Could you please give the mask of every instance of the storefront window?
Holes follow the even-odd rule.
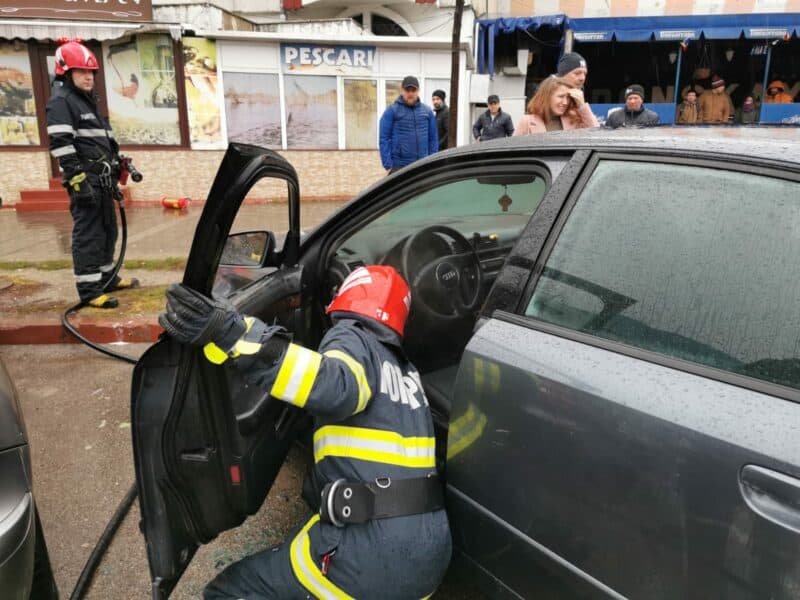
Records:
[[[103,44],[106,87],[110,119],[116,139],[122,144],[177,145],[181,143],[173,45],[170,37],[166,35],[141,35],[132,40]]]
[[[385,92],[385,101],[387,107],[396,101],[398,97],[401,93],[402,80],[399,79],[395,80],[384,80]]]
[[[193,148],[217,148],[222,146],[222,137],[220,111],[222,96],[218,81],[217,72],[216,45],[215,41],[202,38],[183,38],[184,68],[188,118],[190,134],[190,142]]]
[[[36,145],[40,143],[33,90],[31,67],[27,48],[24,44],[14,43],[0,43],[0,145]]]
[[[286,104],[287,148],[309,148],[338,149],[337,78],[332,76],[314,76],[288,75],[284,77]]]
[[[246,73],[230,72],[225,71],[223,78],[228,140],[238,142],[249,143],[272,148],[280,148],[282,143],[279,82],[277,74]]]
[[[344,116],[346,139],[345,148],[350,149],[373,149],[377,147],[377,80],[366,80],[344,79],[344,88],[345,112]]]

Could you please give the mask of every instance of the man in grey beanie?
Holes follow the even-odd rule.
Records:
[[[556,75],[564,80],[571,88],[569,94],[575,101],[578,106],[584,105],[585,101],[583,89],[588,73],[588,69],[586,61],[581,55],[575,52],[571,52],[563,54],[559,61]]]

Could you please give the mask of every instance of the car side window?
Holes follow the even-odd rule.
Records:
[[[539,320],[639,348],[787,386],[800,388],[800,211],[800,182],[708,167],[601,159],[574,205],[550,253],[524,314]]]

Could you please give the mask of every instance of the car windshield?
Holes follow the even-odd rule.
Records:
[[[528,181],[504,183],[500,178],[476,178],[450,183],[425,192],[391,209],[351,236],[339,250],[347,255],[356,255],[367,260],[379,260],[397,243],[411,233],[430,225],[449,225],[470,240],[477,233],[482,236],[493,235],[500,245],[515,240],[546,192],[546,181],[542,178],[531,174]]]

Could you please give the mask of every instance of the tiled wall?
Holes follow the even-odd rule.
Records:
[[[224,152],[199,150],[129,151],[136,167],[145,175],[141,183],[131,185],[132,199],[136,201],[158,201],[162,196],[175,197],[187,196],[195,200],[204,200],[210,188]],[[287,151],[282,153],[298,172],[302,198],[308,200],[349,199],[384,175],[377,151]],[[30,152],[0,152],[0,193],[7,204],[18,202],[20,189],[46,189],[49,175],[48,157],[45,151]],[[285,197],[285,186],[277,186],[261,183],[252,190],[247,197],[262,199]]]
[[[50,166],[48,156],[46,152],[39,150],[37,151],[0,152],[0,195],[4,205],[13,204],[19,201],[19,190],[34,187],[46,190],[48,183]]]

